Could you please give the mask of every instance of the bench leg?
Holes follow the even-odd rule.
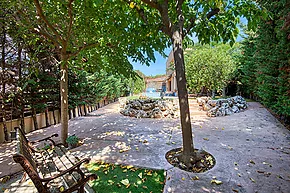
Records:
[[[26,182],[27,173],[25,171],[20,181],[19,180],[19,184],[24,182],[25,180]]]
[[[78,191],[78,193],[84,193],[84,185],[80,186],[80,187]]]

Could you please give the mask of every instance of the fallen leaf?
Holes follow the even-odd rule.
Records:
[[[254,183],[257,182],[252,178],[249,179]]]
[[[110,180],[108,180],[108,182],[110,185],[114,184],[114,181]]]
[[[224,128],[221,129],[224,130]]]
[[[214,183],[218,185],[222,184],[224,182],[217,180],[211,180],[212,185]]]
[[[264,165],[269,165],[269,167],[272,167],[272,165],[266,162],[263,162]]]
[[[138,174],[138,176],[141,180],[142,179],[142,172]]]
[[[197,176],[195,176],[190,179],[194,180],[199,180],[199,177]]]
[[[134,168],[132,167],[134,166],[130,165],[125,167],[128,169]]]
[[[183,177],[180,179],[185,180],[185,178]]]
[[[207,138],[203,138],[204,140],[209,141],[209,139]]]
[[[59,188],[60,192],[62,192],[66,189],[62,186]]]
[[[124,179],[124,180],[119,181],[124,185],[126,186],[130,183],[128,179]]]
[[[277,175],[277,178],[284,179],[281,175]]]
[[[150,169],[150,171],[145,174],[151,176],[152,176],[152,171]]]
[[[142,186],[144,189],[148,189],[148,187],[146,186]]]
[[[239,191],[235,189],[232,188],[233,193],[234,192],[237,192],[238,193]]]

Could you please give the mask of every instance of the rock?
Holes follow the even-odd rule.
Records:
[[[119,106],[124,108],[119,112],[125,116],[129,116],[139,118],[161,118],[165,117],[174,118],[178,117],[178,114],[179,110],[176,101],[175,103],[171,100],[161,100],[151,99],[147,98],[148,99],[140,99],[130,100],[122,103],[127,104],[126,106],[119,104],[121,105]]]
[[[207,111],[213,108],[212,106],[207,103],[203,105],[203,110],[206,111]]]
[[[213,107],[215,107],[217,104],[217,100],[208,100],[207,104],[208,104]]]
[[[211,109],[207,112],[207,115],[211,117],[215,117],[218,110],[218,107],[215,107]]]
[[[221,107],[218,109],[218,113],[219,111],[221,115],[216,115],[219,116],[225,116],[226,114],[226,108],[225,107]]]
[[[234,104],[240,109],[245,109],[246,104],[245,106],[245,104],[237,103],[238,104]]]
[[[218,99],[217,101],[217,105],[220,106],[224,103],[227,103],[227,99]]]
[[[234,103],[232,99],[233,98],[229,98],[227,99],[227,103],[228,103],[230,107],[232,107]]]
[[[153,109],[152,114],[154,118],[162,118],[162,111],[158,108],[157,107]]]
[[[235,105],[231,107],[233,108],[232,109],[233,113],[238,113],[239,112],[239,108]]]
[[[137,100],[133,102],[132,105],[133,108],[138,110],[142,109],[142,104]]]
[[[231,115],[233,113],[231,108],[226,108],[225,111],[225,115]]]
[[[197,99],[197,103],[201,106],[206,103],[212,98],[208,97],[200,97],[198,98]]]
[[[144,105],[143,103],[142,110],[146,111],[151,110],[154,108],[154,104],[150,103],[145,103]]]
[[[206,101],[205,99],[201,100],[200,98],[200,101],[203,105],[202,104],[203,110],[209,111],[207,113],[207,115],[211,117],[216,116],[223,116],[230,115],[233,113],[237,113],[241,111],[239,110],[243,110],[247,108],[248,106],[244,98],[240,96],[236,96],[234,97],[229,98],[225,99],[211,100]],[[212,108],[209,107],[214,107]]]

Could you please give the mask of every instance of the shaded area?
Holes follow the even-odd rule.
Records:
[[[69,121],[69,135],[75,134],[79,137],[84,139],[84,145],[70,151],[79,158],[91,157],[93,161],[104,161],[108,163],[114,163],[167,170],[167,177],[164,192],[203,192],[232,192],[234,188],[240,192],[288,192],[290,185],[289,167],[290,163],[290,132],[273,117],[263,106],[255,102],[249,102],[249,108],[241,113],[223,117],[208,118],[202,111],[198,111],[197,106],[193,105],[191,111],[191,118],[196,148],[205,150],[213,155],[217,161],[215,167],[204,173],[194,174],[175,168],[166,161],[165,154],[170,150],[182,146],[180,120],[164,119],[138,119],[124,116],[118,113],[119,109],[118,103],[111,104],[92,113],[103,115],[96,117],[80,117]],[[13,153],[13,148],[6,144],[1,144],[1,151],[1,159],[5,160],[0,165],[0,171],[7,174],[14,172],[16,167],[6,167],[13,163],[8,156]],[[36,131],[27,135],[32,140],[48,136],[60,130],[59,125]],[[13,193],[18,185],[14,179],[0,186],[8,189]],[[211,182],[214,178],[223,183],[219,185]],[[14,186],[7,185],[9,183]]]

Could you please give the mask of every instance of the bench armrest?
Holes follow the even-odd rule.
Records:
[[[44,141],[50,141],[54,144],[52,145],[56,145],[53,139],[51,138],[56,137],[58,137],[58,134],[54,134],[50,136],[39,140],[31,141],[29,142],[32,144],[38,143]]]
[[[74,171],[77,171],[82,164],[85,163],[89,163],[90,159],[88,158],[86,158],[78,162],[73,166],[68,169],[63,171],[58,174],[48,178],[44,178],[40,180],[43,182],[48,182],[64,175],[68,173],[70,173]]]

